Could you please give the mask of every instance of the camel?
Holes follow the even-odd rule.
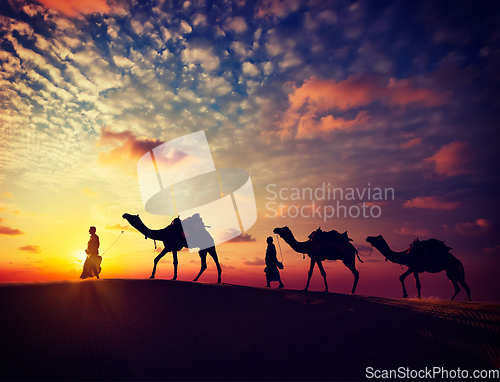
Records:
[[[417,238],[407,250],[399,252],[392,251],[382,235],[374,237],[369,235],[365,240],[372,245],[388,260],[394,263],[407,266],[408,270],[399,277],[403,290],[403,299],[408,297],[404,281],[408,275],[413,274],[416,284],[419,300],[421,297],[421,286],[419,278],[419,273],[427,272],[432,273],[438,273],[445,270],[447,276],[451,282],[454,288],[454,293],[451,299],[452,302],[460,290],[459,283],[463,286],[467,294],[469,302],[471,300],[470,289],[465,280],[464,268],[462,262],[450,253],[451,248],[446,246],[443,242],[435,239],[420,241]]]
[[[351,294],[355,294],[356,287],[359,279],[359,273],[356,269],[355,264],[356,255],[361,263],[362,262],[357,251],[353,245],[348,242],[337,247],[334,245],[321,247],[314,242],[314,233],[310,235],[310,240],[303,242],[298,242],[295,238],[289,226],[279,228],[275,228],[273,232],[281,237],[296,252],[308,255],[311,259],[307,282],[304,291],[308,290],[314,267],[317,264],[324,281],[325,287],[325,292],[328,292],[326,273],[321,262],[327,260],[342,260],[345,265],[354,274],[354,282],[352,287]],[[346,233],[342,234],[336,233],[347,238]],[[330,232],[321,232],[325,234],[330,234]]]
[[[185,238],[186,232],[183,231],[183,227],[179,217],[175,218],[170,225],[162,229],[156,230],[152,230],[146,227],[138,215],[131,215],[126,212],[123,216],[132,226],[144,235],[146,239],[149,238],[163,242],[164,248],[158,256],[154,260],[154,265],[150,279],[154,279],[158,262],[167,252],[172,252],[173,256],[174,273],[173,280],[177,280],[177,267],[178,263],[177,252],[185,248],[189,248]],[[221,275],[222,271],[214,244],[212,246],[199,251],[199,255],[201,260],[201,268],[197,276],[193,281],[197,281],[203,273],[207,267],[206,261],[207,253],[212,257],[216,265],[218,273],[218,283],[221,283]],[[202,225],[202,232],[203,240],[207,240],[213,244],[213,239]],[[201,223],[201,219],[197,213],[190,218],[196,217]]]

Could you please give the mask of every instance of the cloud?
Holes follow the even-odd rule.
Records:
[[[282,61],[279,63],[280,68],[285,69],[296,66],[301,64],[302,62],[301,58],[296,55],[292,50],[288,50],[285,54]]]
[[[209,72],[213,71],[219,68],[220,64],[220,60],[213,52],[213,48],[209,47],[198,47],[190,45],[185,49],[181,52],[181,59],[185,64],[196,63],[200,64],[202,68]]]
[[[26,234],[18,229],[16,229],[6,226],[0,225],[0,235],[16,236],[21,235],[23,235]]]
[[[415,227],[414,225],[408,222],[404,222],[402,227],[398,230],[394,230],[395,233],[403,235],[423,236],[427,236],[429,235],[429,231],[425,229]]]
[[[421,196],[408,201],[403,204],[403,208],[420,208],[424,209],[445,210],[454,210],[460,208],[463,204],[460,202],[449,202],[438,196],[433,196],[425,197]]]
[[[387,93],[390,99],[389,104],[392,105],[407,105],[413,103],[419,103],[428,107],[437,106],[441,105],[447,101],[449,96],[449,93],[438,95],[429,89],[425,88],[417,88],[415,79],[406,79],[396,80],[391,78],[387,87]]]
[[[256,16],[262,18],[269,18],[273,17],[282,18],[286,17],[290,13],[296,11],[300,7],[301,3],[300,0],[263,0],[260,1],[256,12]]]
[[[112,11],[106,0],[40,0],[40,3],[46,8],[54,9],[60,12],[69,17],[74,17],[86,14],[99,13],[111,13]]]
[[[242,66],[243,73],[246,75],[253,76],[259,76],[261,73],[259,69],[253,64],[252,63],[247,61],[248,62],[244,62]]]
[[[354,244],[354,247],[359,251],[371,251],[372,248],[370,246],[363,244],[356,243],[358,244]]]
[[[23,246],[19,247],[19,250],[25,251],[33,253],[39,253],[41,252],[41,248],[39,246],[35,245],[25,245],[27,246]]]
[[[98,160],[99,164],[106,166],[115,166],[121,168],[127,172],[130,170],[130,165],[136,163],[146,152],[165,142],[155,139],[144,138],[142,139],[138,138],[134,133],[129,130],[118,132],[113,132],[104,125],[101,129],[101,135],[99,140],[96,145],[99,147],[112,145],[116,146],[109,151],[99,153]]]
[[[378,75],[350,75],[346,80],[336,82],[333,78],[324,80],[313,77],[305,81],[301,87],[295,87],[293,92],[288,95],[289,106],[279,126],[280,130],[279,134],[282,138],[291,137],[294,129],[303,130],[299,138],[317,131],[322,132],[328,132],[339,129],[349,129],[358,124],[363,124],[367,122],[368,118],[366,111],[360,111],[354,119],[348,120],[341,118],[336,118],[332,115],[325,116],[326,113],[344,111],[368,105],[377,100],[389,106],[404,106],[410,104],[416,104],[427,107],[442,105],[448,97],[444,95],[438,95],[425,88],[417,88],[414,80],[408,79],[398,80],[390,79],[388,83]],[[318,121],[320,115],[324,115],[319,122]]]
[[[12,198],[13,196],[13,194],[9,192],[2,192],[4,193],[0,193],[0,195],[6,198]]]
[[[109,226],[111,225],[106,225],[105,228],[111,230],[116,230],[125,231],[136,232],[138,231],[134,228],[128,225],[114,224],[116,225]]]
[[[483,252],[490,255],[495,255],[500,254],[500,245],[497,245],[493,247],[487,247],[483,248]]]
[[[193,25],[196,26],[200,25],[202,26],[207,24],[207,19],[206,15],[199,13],[197,13],[193,21]]]
[[[365,111],[361,111],[352,121],[341,117],[336,118],[332,115],[328,115],[317,120],[311,112],[301,116],[298,122],[296,138],[299,139],[309,137],[314,137],[317,135],[324,135],[335,130],[347,130],[357,125],[362,125],[367,123],[371,120]]]
[[[244,18],[240,16],[237,16],[230,20],[227,24],[228,28],[233,30],[234,32],[239,33],[244,32],[248,27],[246,22]]]
[[[188,34],[192,32],[192,28],[189,24],[189,23],[184,20],[181,20],[181,29],[182,29],[184,33],[188,33]]]
[[[95,192],[91,189],[87,187],[85,187],[82,189],[82,193],[84,193],[84,194],[89,196],[93,196],[97,195],[96,192]]]
[[[256,257],[254,258],[256,259],[249,261],[248,260],[243,263],[245,265],[254,266],[258,266],[265,265],[265,263],[264,259]]]
[[[0,212],[13,213],[11,214],[20,215],[22,213],[21,211],[16,209],[12,209],[8,207],[2,206],[0,206]]]
[[[456,227],[457,232],[463,235],[478,235],[483,234],[488,232],[492,224],[486,219],[480,218],[482,219],[478,219],[474,222],[458,223]]]
[[[463,174],[468,174],[472,173],[471,166],[472,153],[467,142],[462,142],[456,141],[449,144],[442,146],[440,150],[430,158],[426,158],[425,161],[434,165],[434,171],[438,174],[447,177]]]
[[[414,138],[404,143],[401,143],[400,147],[403,149],[407,149],[414,146],[418,145],[422,143],[422,138]]]
[[[236,243],[253,242],[257,240],[249,234],[243,233],[240,235],[235,237],[227,242],[228,243]]]

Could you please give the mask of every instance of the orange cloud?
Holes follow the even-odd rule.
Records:
[[[124,231],[137,232],[137,230],[128,225],[114,224],[116,225],[108,226],[110,225],[105,226],[106,229],[113,230],[119,230]]]
[[[142,139],[138,138],[132,131],[113,132],[104,126],[101,129],[101,137],[97,143],[97,147],[113,145],[115,146],[111,151],[99,153],[98,163],[105,166],[116,166],[121,168],[127,172],[131,172],[131,164],[135,171],[135,165],[140,158],[148,151],[165,142],[159,140],[146,138]]]
[[[0,225],[0,235],[7,235],[12,236],[23,235],[26,234],[18,229],[16,229],[6,226]]]
[[[256,16],[260,18],[269,17],[277,17],[282,18],[286,16],[290,13],[298,9],[300,5],[300,2],[293,0],[261,0],[258,5]]]
[[[423,88],[416,88],[414,79],[403,79],[398,81],[392,78],[391,78],[387,87],[387,93],[390,98],[389,105],[406,105],[412,103],[417,102],[429,107],[442,105],[448,98],[449,93],[437,95],[429,89]]]
[[[235,237],[228,241],[226,242],[229,243],[234,243],[253,242],[257,240],[249,234],[244,233],[240,235]]]
[[[436,173],[446,177],[463,174],[468,174],[472,173],[470,166],[473,155],[469,147],[467,142],[462,142],[456,141],[442,147],[438,152],[431,157],[425,159],[426,162],[434,164]]]
[[[62,13],[67,16],[72,17],[76,17],[84,14],[101,13],[109,13],[112,11],[106,0],[40,0],[40,2],[45,8],[54,9]]]
[[[400,147],[403,149],[407,149],[414,146],[418,145],[422,143],[422,138],[414,138],[409,141],[401,144]]]
[[[442,105],[448,98],[447,94],[436,95],[432,90],[425,88],[417,88],[415,79],[406,79],[400,80],[390,79],[388,83],[383,81],[380,77],[372,75],[353,75],[344,80],[337,82],[333,79],[323,80],[313,77],[305,81],[301,87],[295,89],[288,97],[289,107],[282,121],[279,126],[280,130],[278,134],[283,138],[292,136],[293,129],[297,126],[297,139],[316,131],[321,133],[330,132],[337,129],[349,129],[358,124],[366,123],[368,119],[366,112],[359,112],[355,119],[349,121],[342,118],[336,118],[332,115],[323,116],[320,120],[319,115],[336,111],[345,111],[356,107],[365,106],[377,100],[381,100],[385,104],[391,106],[403,106],[414,103],[428,107]]]
[[[254,260],[248,260],[243,263],[243,264],[251,266],[258,266],[265,265],[265,260],[257,257],[256,256]]]
[[[25,245],[27,246],[23,246],[19,247],[19,250],[35,253],[39,253],[41,252],[41,248],[39,246],[35,245]]]
[[[8,207],[0,206],[0,212],[4,212],[11,213],[16,215],[20,215],[21,213],[21,211],[19,210],[14,210]]]
[[[394,230],[395,233],[403,235],[423,236],[427,236],[429,235],[429,231],[425,229],[419,228],[417,228],[413,226],[409,223],[408,222],[404,222],[402,227],[398,230]]]
[[[436,196],[431,196],[427,197],[418,197],[411,200],[405,202],[402,206],[405,208],[420,208],[424,209],[447,210],[453,210],[461,207],[462,204],[459,202],[449,202],[440,197]]]
[[[336,118],[332,115],[324,116],[318,122],[314,116],[309,113],[300,117],[297,127],[297,133],[296,138],[299,139],[309,137],[313,137],[318,133],[323,135],[335,130],[346,130],[352,128],[353,126],[367,123],[370,119],[365,111],[363,111],[358,114],[354,120],[347,120],[343,118]]]
[[[491,224],[487,219],[481,219],[477,219],[475,222],[457,223],[456,228],[457,232],[463,235],[477,235],[485,233],[489,231]]]
[[[487,247],[483,248],[483,251],[488,254],[493,255],[495,255],[500,254],[500,245],[496,245],[495,247]]]
[[[13,196],[13,194],[9,192],[4,192],[0,194],[1,195],[6,198],[12,198]]]

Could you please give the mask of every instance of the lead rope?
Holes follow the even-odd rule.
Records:
[[[278,245],[280,253],[281,261],[283,265],[283,257],[281,248],[280,244],[279,235],[276,234]],[[284,283],[284,269],[281,270],[281,275],[282,283]]]
[[[117,242],[124,232],[123,229],[115,241],[101,254],[101,257],[105,253]],[[122,226],[123,228],[124,219],[122,221]]]
[[[101,256],[105,254],[103,253],[105,253],[117,242],[124,232],[125,231],[121,231],[121,232],[116,240],[102,253],[101,252]]]

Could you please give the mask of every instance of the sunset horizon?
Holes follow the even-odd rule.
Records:
[[[393,251],[406,251],[415,239],[442,241],[462,264],[473,302],[500,302],[500,241],[498,149],[499,145],[500,43],[499,8],[494,2],[396,2],[263,0],[259,1],[103,1],[1,0],[0,23],[0,284],[80,280],[91,226],[96,227],[102,259],[100,279],[145,279],[151,276],[154,258],[162,251],[163,242],[147,240],[121,216],[138,215],[149,229],[163,229],[188,207],[171,214],[152,214],[146,205],[139,162],[147,152],[192,133],[203,132],[221,185],[221,198],[236,191],[226,192],[220,170],[236,168],[248,173],[247,194],[226,199],[251,205],[250,187],[255,200],[256,220],[242,215],[243,207],[236,207],[238,222],[218,232],[231,240],[216,238],[216,250],[222,269],[222,283],[265,288],[266,237],[273,236],[285,289],[304,289],[311,260],[273,233],[274,228],[288,226],[298,241],[304,242],[315,230],[346,232],[359,255],[354,262],[360,278],[356,291],[358,295],[400,299],[403,295],[399,278],[407,268],[391,262],[365,239],[382,234]],[[454,290],[444,271],[420,274],[423,300],[450,300]],[[330,292],[349,294],[354,275],[341,260],[323,262]],[[193,170],[199,158],[174,149],[163,157],[152,155],[159,180],[162,169],[181,165],[179,173]],[[178,255],[178,281],[193,281],[200,269],[200,255],[184,248]],[[157,265],[156,279],[172,279],[174,272],[172,253],[167,253]],[[217,283],[217,270],[210,255],[199,283]],[[320,270],[315,266],[309,291],[324,291]],[[209,192],[207,184],[194,182],[189,194],[191,200]],[[405,280],[410,299],[418,296],[412,275]],[[224,224],[224,218],[202,217],[208,227]],[[469,301],[463,288],[455,301]],[[175,203],[182,204],[181,196],[172,187]]]

